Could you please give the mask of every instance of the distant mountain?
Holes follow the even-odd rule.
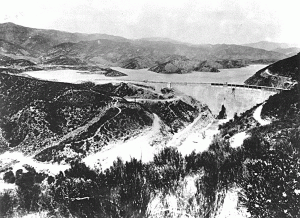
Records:
[[[288,48],[279,48],[272,50],[272,51],[284,54],[288,56],[293,56],[300,52],[300,48],[296,47],[292,47]]]
[[[284,48],[282,49],[293,47],[293,46],[286,43],[280,43],[265,41],[262,41],[254,43],[243,44],[243,46],[247,46],[249,47],[262,49],[270,51],[280,48]]]
[[[129,41],[122,37],[115,36],[104,34],[93,34],[71,33],[62,31],[54,30],[38,29],[21,26],[13,23],[4,23],[0,25],[0,38],[16,45],[22,46],[24,48],[28,49],[33,50],[41,53],[46,51],[52,47],[61,43],[68,42],[76,42],[93,40],[98,39],[107,39],[119,41]]]
[[[245,81],[246,84],[255,85],[268,86],[285,88],[289,88],[294,84],[298,82],[299,84],[300,80],[300,52],[296,55],[279,61],[264,68],[260,70],[251,77]]]
[[[42,64],[61,65],[98,64],[106,67],[113,66],[119,66],[134,69],[155,67],[158,63],[166,63],[175,56],[180,56],[189,61],[185,61],[184,65],[190,65],[192,63],[198,64],[204,61],[213,62],[219,60],[230,62],[242,61],[246,64],[258,62],[273,62],[287,57],[286,54],[238,45],[228,45],[224,44],[212,45],[194,45],[180,42],[165,38],[146,38],[138,40],[130,40],[122,37],[103,34],[92,34],[72,33],[54,30],[37,29],[25,27],[11,23],[0,24],[0,51],[5,55],[14,55],[14,58],[21,58],[30,60],[34,59]],[[220,68],[230,68],[236,64],[221,64]],[[210,67],[199,70],[211,70]],[[184,71],[189,70],[184,67]],[[211,67],[215,68],[218,64]]]
[[[189,46],[184,44],[174,44],[169,42],[155,41],[128,41],[128,42],[99,39],[101,40],[87,41],[83,41],[76,43],[63,43],[53,47],[43,56],[45,60],[63,56],[82,59],[82,61],[106,65],[120,66],[125,68],[136,69],[153,67],[158,63],[164,63],[174,56],[181,56],[198,63],[206,60],[210,60],[214,61],[219,60],[227,60],[227,62],[241,60],[248,64],[260,60],[270,61],[279,60],[285,58],[286,56],[280,53],[236,45],[214,45],[210,47]],[[226,68],[230,66],[225,65],[220,68]]]
[[[261,41],[261,42],[245,44],[243,45],[246,46],[254,48],[262,49],[279,53],[281,53],[289,57],[295,55],[299,52],[300,52],[300,48],[296,47],[295,46],[295,45],[284,43],[278,43],[265,41]]]
[[[160,42],[158,41],[163,42],[168,42],[176,44],[188,44],[190,43],[185,43],[175,40],[169,38],[159,37],[149,37],[145,38],[142,38],[137,40],[143,41],[147,41]]]

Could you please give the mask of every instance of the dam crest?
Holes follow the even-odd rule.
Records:
[[[245,111],[250,109],[254,106],[263,102],[271,96],[286,89],[269,87],[248,85],[237,84],[217,83],[187,83],[183,82],[169,83],[164,82],[144,81],[148,85],[153,86],[158,91],[165,87],[172,88],[177,91],[190,96],[194,98],[204,104],[208,105],[213,114],[217,115],[221,109],[222,105],[226,106],[225,107],[228,118],[233,118],[235,113],[239,114]]]

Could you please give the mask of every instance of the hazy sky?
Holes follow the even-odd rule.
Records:
[[[259,41],[263,40],[292,43],[300,44],[300,33],[299,29],[300,13],[300,0],[222,0],[166,0],[53,0],[8,0],[1,3],[0,14],[0,22],[13,22],[21,25],[38,28],[55,29],[73,32],[94,33],[104,33],[122,36],[128,38],[157,37],[167,37],[173,39],[197,44],[206,43],[235,43],[239,44]]]

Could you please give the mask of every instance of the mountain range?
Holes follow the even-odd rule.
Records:
[[[300,217],[300,160],[300,95],[299,80],[300,54],[288,57],[284,54],[259,48],[237,45],[192,45],[158,38],[152,39],[131,40],[120,37],[98,34],[84,34],[28,28],[9,23],[1,25],[0,82],[0,217],[183,217],[285,217]],[[147,68],[158,73],[187,73],[192,70],[217,72],[219,68],[240,67],[250,63],[263,63],[282,59],[263,68],[244,83],[284,88],[262,102],[226,121],[226,109],[223,105],[218,116],[213,115],[208,106],[170,86],[156,89],[147,83],[135,82],[109,82],[98,84],[92,82],[68,83],[33,78],[26,74],[18,74],[26,70],[59,69],[73,69],[118,76],[119,72],[112,70],[107,66],[120,66],[133,69]],[[222,85],[228,95],[238,98],[235,88]],[[246,97],[253,95],[255,99],[258,93],[267,90],[247,90]],[[223,96],[212,100],[223,102]],[[291,48],[276,47],[278,51]]]
[[[0,24],[0,54],[16,59],[26,59],[40,65],[47,64],[55,65],[94,64],[108,67],[113,66],[117,66],[134,69],[147,68],[161,69],[161,65],[167,65],[170,61],[179,69],[174,72],[189,72],[193,70],[202,71],[216,71],[216,69],[246,66],[247,64],[256,63],[271,63],[284,58],[293,53],[295,48],[290,48],[284,47],[284,49],[293,49],[291,50],[266,50],[266,46],[245,45],[223,44],[211,45],[207,44],[199,45],[195,45],[181,42],[165,38],[145,38],[137,40],[126,39],[126,38],[104,34],[92,34],[72,33],[54,30],[38,29],[26,27],[10,23]],[[172,73],[173,71],[162,69],[161,72]],[[206,65],[202,66],[204,61],[206,61]],[[282,47],[277,45],[277,49]],[[228,65],[228,62],[234,63]]]
[[[242,217],[299,217],[300,187],[299,157],[300,151],[300,101],[299,84],[271,96],[264,102],[223,123],[218,123],[207,106],[189,96],[185,96],[168,87],[156,92],[153,87],[138,83],[117,83],[95,84],[90,82],[77,84],[45,81],[14,74],[0,73],[0,217],[7,217],[134,217],[179,217],[172,212],[179,211],[191,217],[217,217],[228,208],[228,217],[233,214]],[[299,55],[276,62],[261,71],[299,81]],[[184,146],[177,146],[175,142],[183,142],[185,135],[196,134],[204,140],[200,143],[192,140]],[[210,141],[210,145],[202,150],[211,127],[217,123],[219,131]],[[202,149],[183,156],[181,152],[190,146]],[[136,152],[140,147],[144,148],[143,153]],[[224,106],[220,113],[227,114]],[[229,207],[228,202],[234,205]]]
[[[254,43],[242,44],[245,46],[254,48],[263,49],[268,51],[272,51],[281,53],[286,55],[290,57],[291,56],[296,55],[299,51],[300,53],[300,48],[293,44],[284,43],[280,43],[265,41],[262,41]]]

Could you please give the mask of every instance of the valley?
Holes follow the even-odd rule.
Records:
[[[299,54],[287,55],[288,46],[262,42],[257,44],[237,45],[194,45],[172,41],[147,38],[136,40],[102,34],[85,34],[29,28],[10,23],[0,24],[0,129],[0,217],[197,217],[215,218],[220,217],[299,217],[300,211],[297,206],[300,201],[300,175],[299,148],[300,134]]]

